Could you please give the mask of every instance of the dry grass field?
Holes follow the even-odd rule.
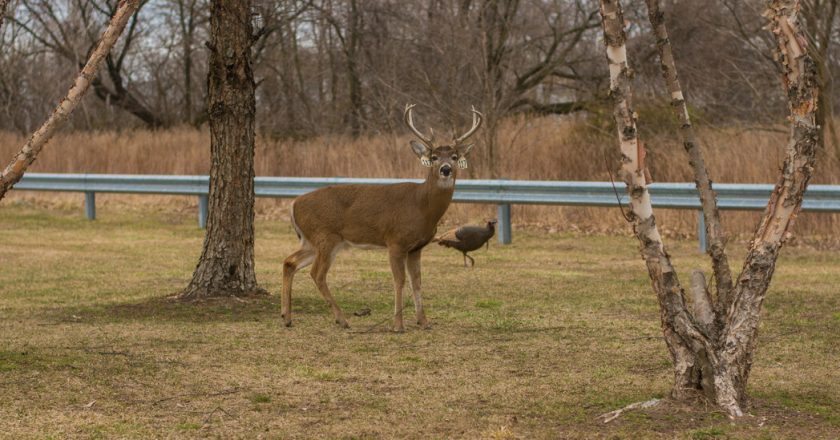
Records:
[[[186,285],[200,251],[203,231],[196,229],[193,211],[104,205],[96,222],[85,221],[77,208],[44,207],[20,198],[4,201],[0,217],[0,438],[334,438],[339,439],[420,438],[530,439],[547,438],[677,438],[836,439],[840,433],[840,344],[835,340],[840,329],[840,254],[800,244],[784,250],[767,299],[750,390],[756,401],[750,415],[733,423],[709,407],[667,404],[650,410],[631,412],[606,425],[596,416],[633,402],[666,395],[672,379],[668,354],[660,335],[657,305],[633,239],[626,236],[596,236],[570,232],[547,234],[537,229],[517,230],[513,245],[477,252],[475,269],[462,268],[460,255],[431,245],[424,258],[425,301],[434,328],[426,332],[410,325],[405,334],[391,334],[379,322],[389,317],[393,298],[385,254],[373,251],[353,251],[340,255],[330,277],[336,298],[351,318],[349,331],[333,326],[328,308],[305,274],[298,275],[293,304],[295,327],[280,325],[278,298],[280,263],[296,244],[288,223],[258,218],[256,247],[258,278],[272,296],[183,304],[167,298]],[[692,240],[669,240],[679,268],[684,271],[705,263]],[[731,243],[734,262],[743,255],[744,243]],[[370,307],[371,316],[354,317],[351,312]]]

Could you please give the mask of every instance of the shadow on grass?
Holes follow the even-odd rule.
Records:
[[[173,297],[152,297],[139,302],[106,304],[82,307],[72,306],[49,309],[45,312],[47,320],[55,324],[80,323],[112,323],[145,321],[158,322],[187,322],[191,323],[216,322],[281,321],[280,310],[280,298],[276,295],[256,295],[245,297],[229,297],[213,298],[187,302],[177,300]],[[331,310],[322,297],[302,296],[293,299],[292,315],[331,315]],[[366,306],[362,301],[342,301],[341,305],[347,314]]]

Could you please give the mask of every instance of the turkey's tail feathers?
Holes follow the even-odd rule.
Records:
[[[440,246],[442,246],[450,248],[454,246],[455,246],[456,242],[454,241],[443,239],[438,238],[433,241],[437,242]]]

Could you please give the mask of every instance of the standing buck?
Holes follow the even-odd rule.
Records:
[[[481,126],[482,116],[474,107],[472,127],[463,135],[454,138],[451,145],[435,146],[433,136],[426,137],[414,126],[412,114],[413,104],[405,108],[404,119],[407,126],[422,142],[410,141],[411,147],[423,165],[430,168],[425,181],[419,184],[410,182],[386,185],[343,185],[326,187],[298,197],[292,204],[291,215],[292,224],[300,239],[301,248],[286,258],[283,268],[282,315],[286,326],[291,326],[291,292],[294,273],[312,263],[311,275],[318,289],[332,308],[336,323],[346,328],[348,324],[341,310],[332,295],[326,281],[328,271],[336,255],[341,250],[349,247],[387,248],[395,286],[394,331],[403,331],[403,289],[407,270],[411,280],[417,323],[424,328],[428,327],[421,299],[421,271],[420,262],[422,249],[434,238],[437,223],[446,211],[452,199],[458,169],[467,167],[466,158],[473,145],[464,143]]]

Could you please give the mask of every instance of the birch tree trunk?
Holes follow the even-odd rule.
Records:
[[[658,300],[664,337],[674,362],[675,372],[674,397],[682,397],[688,389],[700,390],[732,417],[741,416],[748,403],[746,388],[754,351],[761,306],[771,280],[780,248],[788,236],[813,168],[819,133],[815,120],[818,93],[817,66],[810,57],[803,31],[799,26],[799,0],[770,0],[767,15],[778,44],[777,58],[782,68],[786,96],[789,102],[791,129],[784,167],[750,247],[742,272],[731,291],[719,293],[715,310],[696,303],[693,312],[686,306],[685,294],[658,231],[650,200],[636,127],[636,117],[631,105],[632,70],[628,67],[623,15],[619,0],[601,0],[601,11],[610,75],[610,91],[621,150],[621,177],[627,185],[631,211],[630,218]],[[652,24],[657,35],[663,71],[677,115],[681,120],[684,143],[694,170],[707,218],[715,222],[719,254],[710,251],[715,277],[726,281],[728,271],[713,191],[695,139],[677,77],[663,16],[656,0],[647,0]],[[700,276],[695,276],[694,297],[701,301],[706,300],[705,283]],[[714,312],[716,325],[710,326],[709,312]]]
[[[211,137],[211,159],[209,203],[207,230],[202,253],[190,283],[180,297],[185,300],[205,297],[242,295],[264,292],[257,284],[254,268],[254,195],[255,85],[251,63],[252,29],[250,1],[232,0],[212,0],[210,30],[211,34],[208,76],[208,108]]]
[[[687,105],[678,76],[663,13],[660,8],[660,0],[646,0],[649,19],[656,39],[662,73],[670,95],[672,108],[680,124],[680,132],[684,147],[689,156],[689,161],[695,177],[695,183],[700,196],[709,246],[707,251],[711,258],[717,294],[715,305],[717,316],[722,317],[722,311],[727,309],[732,300],[732,276],[725,249],[725,240],[720,222],[720,217],[716,201],[716,197],[691,121]],[[722,328],[722,322],[717,322],[717,329]]]
[[[140,0],[120,0],[115,13],[80,73],[66,95],[43,125],[35,132],[4,170],[0,176],[0,200],[20,180],[27,169],[35,160],[37,156],[56,131],[61,128],[80,102],[96,78],[101,65],[103,61],[115,44],[132,15],[136,12],[140,4]],[[5,10],[5,1],[1,0],[2,4]]]

